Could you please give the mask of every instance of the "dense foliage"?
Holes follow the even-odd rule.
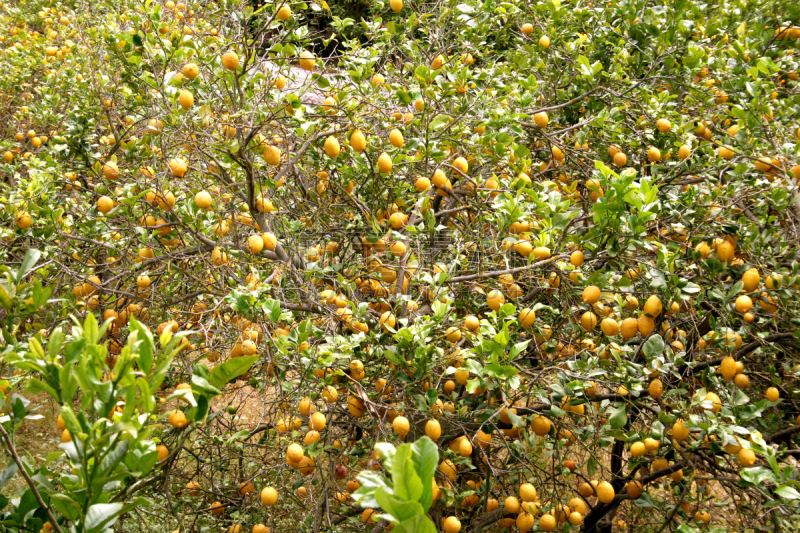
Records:
[[[800,262],[800,84],[800,5],[783,1],[406,1],[285,2],[281,0],[135,1],[18,0],[0,4],[0,154],[0,253],[4,278],[0,283],[0,440],[8,461],[0,475],[0,531],[304,531],[622,531],[798,531],[800,484],[795,467],[800,451]],[[62,445],[41,462],[28,453],[19,428],[42,423],[41,406],[56,405]]]

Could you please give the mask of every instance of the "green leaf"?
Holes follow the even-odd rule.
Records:
[[[423,488],[421,480],[414,467],[414,463],[412,459],[412,448],[411,444],[403,444],[397,448],[394,459],[392,469],[392,478],[395,496],[401,500],[406,501],[418,502],[423,493]]]
[[[267,315],[271,320],[271,321],[276,323],[279,322],[281,315],[281,310],[280,303],[276,300],[269,298],[261,304],[262,308],[266,311]]]
[[[48,348],[48,354],[51,359],[55,359],[58,355],[60,353],[63,342],[64,336],[61,328],[55,328],[50,336],[47,348]]]
[[[785,499],[791,500],[795,500],[800,499],[800,492],[793,488],[787,485],[781,485],[775,489],[775,493],[781,497]]]
[[[21,283],[22,279],[33,267],[38,261],[42,253],[36,249],[32,248],[27,251],[19,268],[16,275],[16,280],[17,284]]]
[[[426,516],[415,516],[415,517],[405,520],[396,525],[394,530],[398,533],[436,533],[437,531],[432,521]]]
[[[774,474],[771,470],[764,467],[753,467],[749,468],[746,468],[741,471],[740,476],[742,480],[753,485],[758,485],[762,483],[766,480],[768,480],[774,483]]]
[[[388,493],[382,488],[379,487],[375,492],[375,498],[382,509],[393,517],[399,523],[417,516],[423,516],[424,512],[422,506],[417,501],[404,501]]]
[[[485,374],[494,377],[502,379],[512,377],[519,372],[515,367],[508,365],[502,365],[495,363],[493,363],[488,365],[483,369]]]
[[[208,380],[211,385],[219,389],[232,380],[248,371],[257,360],[259,356],[245,356],[231,359],[215,367],[211,372]]]
[[[18,470],[18,467],[15,461],[11,460],[9,464],[0,474],[0,490],[11,480]]]
[[[656,357],[660,356],[664,349],[664,343],[663,339],[659,334],[655,334],[650,337],[643,345],[643,352],[646,358],[650,360]]]
[[[38,359],[45,359],[45,354],[44,349],[39,341],[34,337],[29,337],[29,348],[31,353]]]
[[[204,394],[212,396],[216,396],[222,394],[220,389],[211,385],[207,379],[201,375],[197,374],[193,374],[191,382],[193,391],[197,391],[199,393],[198,396]]]
[[[4,287],[0,285],[0,303],[6,310],[10,310],[13,304],[11,299]]]
[[[741,281],[737,281],[728,292],[728,299],[732,299],[736,296],[743,290],[744,286],[743,282]]]
[[[155,409],[155,402],[148,383],[144,378],[138,377],[136,380],[136,384],[139,389],[141,405],[144,412],[149,413]]]
[[[52,493],[50,496],[50,501],[57,511],[69,520],[74,522],[79,520],[81,516],[81,508],[79,503],[74,501],[66,493]]]
[[[40,380],[36,378],[29,378],[26,383],[25,388],[26,392],[33,394],[37,394],[42,392],[46,393],[58,402],[59,398],[57,392],[51,387]]]
[[[92,313],[88,313],[84,322],[83,328],[84,338],[89,344],[96,344],[100,338],[100,334],[98,324],[95,315]]]
[[[392,494],[392,489],[385,477],[379,473],[372,471],[363,471],[357,476],[360,486],[358,490],[353,493],[354,500],[363,508],[376,508],[380,506],[375,497],[375,493],[378,488],[382,488],[386,493]]]
[[[122,441],[112,450],[108,453],[102,461],[97,472],[97,476],[101,476],[109,474],[123,458],[127,451],[130,438]]]
[[[135,332],[134,340],[138,341],[135,345],[138,356],[137,364],[142,371],[146,376],[150,375],[152,368],[154,356],[154,343],[152,333],[148,332],[136,318],[131,316],[129,328],[132,334]]]
[[[120,503],[102,504],[96,504],[91,506],[86,514],[85,527],[86,533],[99,533],[112,526],[120,516],[128,512],[135,507],[151,503],[148,499],[140,497],[129,503],[124,505]]]
[[[430,122],[430,127],[433,131],[441,128],[450,122],[450,117],[446,115],[438,115]]]
[[[89,507],[85,521],[85,528],[88,533],[96,532],[100,532],[114,524],[121,513],[123,507],[123,503],[108,503],[104,504],[96,504]]]
[[[624,405],[612,411],[609,421],[612,429],[620,429],[624,427],[627,423],[627,419],[626,406]]]
[[[590,456],[588,461],[587,462],[587,472],[590,478],[594,477],[598,469],[598,464],[596,460],[593,456]]]
[[[425,513],[427,513],[432,503],[433,490],[432,485],[432,480],[435,474],[439,457],[437,445],[429,438],[426,435],[412,444],[412,458],[416,472],[419,476],[422,486],[422,492],[418,500],[421,504]]]

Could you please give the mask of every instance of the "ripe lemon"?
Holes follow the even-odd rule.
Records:
[[[393,164],[391,157],[387,153],[383,152],[379,157],[377,162],[380,172],[387,174],[391,172]]]
[[[179,103],[183,109],[187,110],[192,107],[194,103],[194,99],[193,95],[190,91],[186,90],[181,90],[178,100]]]
[[[195,196],[195,202],[198,208],[205,210],[211,207],[213,201],[211,195],[207,191],[203,190],[198,192]]]
[[[158,445],[160,446],[157,446],[158,457],[158,461],[160,462],[167,458],[169,454],[169,451],[167,447],[163,445]]]
[[[317,411],[311,415],[310,419],[309,424],[310,429],[317,431],[322,431],[326,426],[326,418],[324,413]]]
[[[740,464],[745,467],[749,467],[754,465],[756,461],[756,457],[753,451],[754,450],[742,448],[738,453],[737,457]]]
[[[237,53],[230,51],[223,54],[222,59],[222,63],[224,67],[228,70],[236,70],[239,64],[239,59]]]
[[[735,243],[732,239],[726,238],[717,244],[716,249],[716,253],[719,260],[725,262],[729,262],[733,259],[735,252]]]
[[[351,415],[356,418],[361,418],[364,414],[365,410],[365,406],[363,402],[359,399],[354,396],[350,396],[348,399],[348,410]]]
[[[425,428],[425,432],[428,437],[435,442],[440,438],[441,434],[441,427],[440,423],[436,420],[427,420]]]
[[[592,311],[587,311],[583,313],[580,319],[581,325],[587,332],[592,331],[596,327],[597,323],[597,316]]]
[[[615,494],[614,489],[611,484],[605,481],[601,481],[597,486],[597,490],[598,500],[604,503],[609,503],[614,500]]]
[[[458,448],[458,453],[463,457],[468,457],[472,455],[473,449],[472,445],[468,439],[465,438],[460,440]]]
[[[487,303],[488,307],[494,311],[499,310],[501,306],[505,303],[505,297],[500,291],[496,290],[492,290],[487,296]]]
[[[292,13],[290,6],[288,4],[284,4],[277,12],[277,18],[282,21],[286,21],[291,17]]]
[[[281,156],[282,154],[281,149],[276,146],[269,145],[264,149],[263,156],[266,163],[271,166],[276,166],[280,164]]]
[[[272,506],[276,504],[278,499],[278,493],[276,489],[272,487],[266,487],[262,489],[260,495],[260,499],[262,504],[268,506]]]
[[[457,471],[456,466],[449,460],[445,460],[439,465],[439,469],[445,477],[446,476],[450,481],[454,481],[456,479]]]
[[[181,158],[176,158],[169,161],[168,165],[170,169],[173,176],[181,178],[185,176],[185,175],[188,170],[188,166],[185,160]]]
[[[303,51],[300,56],[299,64],[302,69],[310,72],[314,70],[315,66],[315,56],[311,52],[307,51]]]
[[[532,529],[534,522],[534,518],[532,514],[527,512],[523,512],[518,515],[516,521],[517,528],[524,533]]]
[[[642,495],[643,491],[643,487],[640,481],[634,480],[630,480],[626,485],[626,491],[631,498],[636,499]]]
[[[539,519],[539,528],[543,531],[547,532],[554,531],[557,523],[556,519],[553,515],[548,513],[543,515]]]
[[[523,327],[530,328],[534,324],[535,318],[535,312],[529,308],[525,308],[519,312],[519,320]]]
[[[112,210],[114,206],[114,201],[110,197],[106,196],[101,196],[97,201],[97,208],[102,214],[106,214]]]
[[[537,493],[535,488],[532,484],[528,483],[523,483],[520,487],[518,492],[521,499],[525,502],[533,502],[537,500]]]
[[[550,248],[544,246],[540,246],[533,249],[533,254],[536,260],[543,260],[549,258],[551,253]]]
[[[736,373],[736,363],[733,357],[728,356],[723,359],[719,367],[719,372],[727,381],[731,381],[735,377]]]
[[[710,402],[712,406],[711,411],[715,413],[719,412],[721,409],[721,401],[718,395],[712,392],[708,392],[704,398],[704,402]]]
[[[751,298],[746,295],[742,295],[736,298],[735,307],[738,312],[742,313],[746,313],[752,309],[753,305]]]
[[[598,287],[593,285],[588,285],[590,286],[585,287],[582,294],[582,298],[584,302],[590,305],[597,303],[600,299],[601,295],[601,291]]]
[[[184,413],[179,410],[175,410],[170,414],[168,418],[168,422],[172,425],[177,428],[182,428],[188,426],[189,422]]]
[[[520,502],[516,497],[512,496],[508,496],[504,501],[504,508],[507,512],[511,513],[516,514],[520,512]]]
[[[754,292],[758,287],[760,283],[760,276],[758,271],[754,268],[749,268],[742,276],[742,280],[744,287],[745,292]]]
[[[445,519],[443,524],[443,528],[446,533],[459,533],[461,529],[461,524],[459,520],[454,516],[450,516]],[[391,0],[394,1],[400,1],[398,0]]]
[[[266,232],[260,235],[263,242],[263,247],[270,251],[274,251],[276,247],[277,243],[277,239],[273,233]]]
[[[324,150],[327,155],[332,158],[338,157],[340,150],[340,145],[337,139],[333,136],[329,136],[324,143]]]
[[[396,129],[392,129],[389,136],[390,142],[395,148],[402,148],[404,145],[404,138],[400,130]]]
[[[646,448],[644,442],[638,441],[631,445],[630,452],[631,456],[636,457],[642,456],[646,452]]]
[[[601,330],[605,335],[609,336],[613,336],[618,334],[620,329],[619,325],[617,321],[611,318],[606,317],[602,320],[600,324]]]
[[[518,242],[514,244],[514,250],[518,253],[524,257],[528,257],[532,253],[533,249],[532,245],[528,241],[524,240]]]
[[[652,398],[657,399],[661,397],[663,393],[663,383],[658,379],[654,379],[650,384],[648,390],[649,393]]]
[[[461,338],[461,332],[458,328],[454,327],[449,327],[445,334],[448,341],[452,343],[457,343]]]
[[[766,390],[765,395],[769,402],[777,402],[780,398],[780,394],[779,390],[775,387],[770,387]]]
[[[457,157],[453,162],[453,167],[463,174],[467,174],[469,169],[468,163],[466,159],[462,157]]]
[[[103,173],[106,178],[110,180],[113,180],[117,178],[119,174],[119,169],[117,165],[114,161],[108,161],[104,163],[103,169]]]
[[[661,313],[663,309],[662,303],[659,297],[655,295],[651,295],[645,303],[643,310],[648,315],[653,318],[658,317]]]
[[[199,74],[199,67],[194,63],[188,63],[182,67],[182,73],[187,79],[191,80],[195,79]]]
[[[350,140],[350,145],[356,152],[360,153],[364,151],[366,147],[366,139],[364,135],[360,130],[356,129],[351,135]]]
[[[289,465],[295,467],[299,465],[304,456],[304,451],[301,445],[296,443],[293,443],[288,446],[286,458]]]
[[[397,416],[392,423],[392,427],[396,434],[402,438],[406,436],[410,430],[410,426],[409,422],[407,418],[403,416]]]
[[[552,424],[549,419],[541,415],[536,415],[538,416],[534,417],[531,423],[531,428],[537,436],[542,436],[546,435],[550,432]]]

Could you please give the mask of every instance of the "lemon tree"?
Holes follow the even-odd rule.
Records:
[[[0,174],[3,332],[4,447],[14,459],[0,477],[4,522],[24,530],[124,530],[331,531],[621,531],[795,529],[800,491],[794,470],[800,426],[797,391],[800,135],[797,49],[800,36],[800,9],[785,2],[736,0],[731,2],[447,1],[246,2],[102,1],[86,8],[66,0],[29,0],[2,4]],[[37,467],[17,430],[43,422],[29,413],[46,403],[57,405],[69,441]]]

